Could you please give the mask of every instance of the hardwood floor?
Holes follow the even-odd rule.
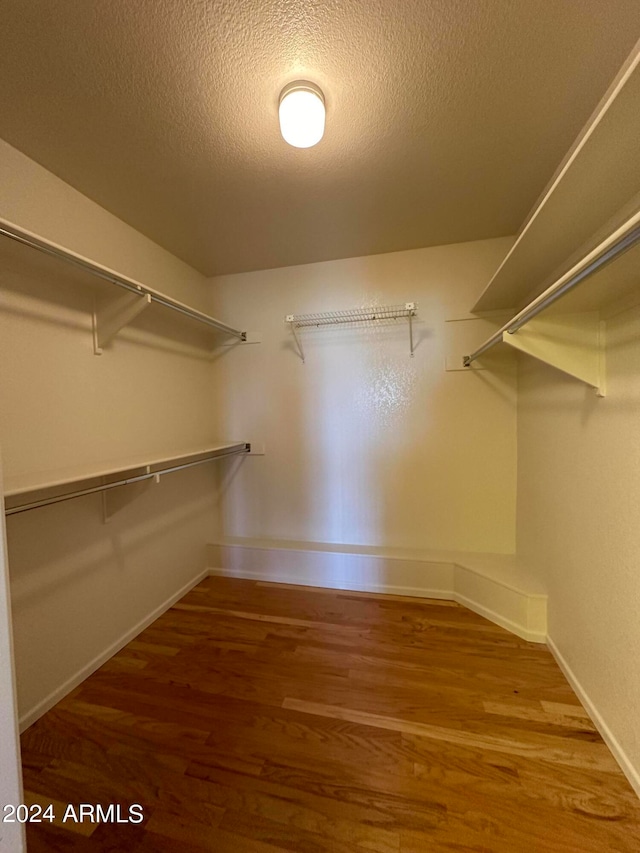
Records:
[[[349,853],[420,853],[434,851],[494,853],[594,853],[640,851],[640,803],[546,648],[526,642],[454,603],[322,590],[209,577],[27,731],[22,740],[26,802],[55,805],[56,823],[28,824],[29,853],[60,851],[270,853],[277,851]],[[133,803],[144,807],[143,823],[61,822],[67,804],[120,804],[122,820]]]

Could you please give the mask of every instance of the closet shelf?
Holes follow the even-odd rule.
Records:
[[[93,468],[57,470],[41,474],[5,478],[5,514],[9,515],[93,493],[104,492],[122,486],[154,479],[158,482],[161,475],[211,462],[226,457],[250,452],[250,444],[246,442],[231,442],[191,450],[178,454],[150,459],[130,458],[115,460]],[[20,500],[29,494],[32,500]]]
[[[472,309],[477,312],[518,309],[593,248],[605,234],[614,230],[637,208],[640,197],[640,159],[637,154],[640,135],[640,47],[639,43],[565,158],[523,226],[513,246]]]
[[[499,343],[504,343],[513,348],[534,357],[595,388],[599,396],[604,396],[604,335],[606,318],[640,301],[637,288],[638,248],[640,244],[640,210],[589,254],[499,329],[471,354],[463,358],[465,368]]]
[[[304,328],[316,328],[348,324],[376,323],[387,320],[408,319],[410,354],[413,358],[414,352],[412,319],[417,313],[417,303],[409,302],[401,305],[387,306],[374,306],[320,313],[297,315],[290,314],[285,316],[285,322],[289,324],[297,344],[302,361],[305,361],[304,351],[297,330]]]
[[[32,233],[0,218],[0,235],[73,265],[110,284],[117,286],[120,290],[111,301],[95,308],[93,316],[94,351],[98,355],[102,354],[103,347],[111,341],[117,333],[151,303],[155,303],[229,336],[246,342],[246,332],[234,328],[211,316],[139,282]]]

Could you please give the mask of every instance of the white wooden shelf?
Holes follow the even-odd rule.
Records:
[[[67,264],[67,269],[74,269],[114,286],[109,293],[96,300],[92,316],[94,351],[95,355],[101,355],[104,349],[124,327],[133,321],[141,312],[154,303],[226,336],[245,342],[247,338],[246,332],[236,329],[209,315],[118,272],[57,244],[43,238],[6,220],[0,219],[0,235],[10,242],[27,247],[39,253]]]
[[[599,396],[605,396],[605,341],[607,320],[619,313],[640,304],[640,212],[630,218],[623,237],[613,235],[604,242],[621,251],[608,263],[592,268],[605,253],[598,253],[595,261],[586,260],[576,268],[577,272],[570,271],[550,288],[508,321],[463,361],[465,366],[483,366],[482,359],[495,345],[503,343],[510,349],[537,359],[594,388]]]
[[[605,339],[607,318],[638,300],[638,264],[640,257],[640,158],[637,151],[640,138],[640,46],[639,42],[560,166],[519,233],[515,243],[472,309],[476,314],[509,310],[512,318],[462,361],[465,366],[483,366],[482,359],[495,344],[505,344],[507,349],[537,359],[594,388],[599,396],[605,395]]]
[[[228,442],[183,451],[172,455],[149,458],[131,457],[107,461],[90,466],[60,469],[4,477],[5,512],[9,515],[92,493],[106,493],[120,487],[159,479],[163,475],[230,456],[249,453],[250,445],[246,442]],[[105,507],[105,519],[108,514]]]
[[[610,233],[640,205],[640,157],[638,151],[640,136],[640,45],[627,61],[562,163],[522,228],[515,243],[473,308],[474,312],[519,309],[542,291],[596,245],[605,233]]]
[[[197,458],[238,447],[245,443],[237,442],[230,442],[183,450],[175,454],[141,459],[140,456],[120,457],[90,466],[78,466],[51,470],[44,472],[34,472],[18,475],[4,475],[4,499],[30,492],[60,487],[102,477],[111,477],[115,475],[123,475],[145,468],[153,469],[195,460]]]

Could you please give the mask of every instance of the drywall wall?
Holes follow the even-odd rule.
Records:
[[[206,565],[204,544],[214,516],[215,475],[210,465],[170,474],[157,486],[153,482],[127,488],[140,490],[137,498],[104,524],[102,520],[100,495],[93,495],[7,518],[18,693],[21,727],[31,723],[154,618],[202,577]]]
[[[250,457],[225,483],[222,529],[225,536],[356,545],[510,553],[515,544],[516,435],[515,370],[505,364],[491,371],[444,371],[448,347],[448,320],[467,316],[466,309],[507,252],[512,238],[498,239],[212,278],[212,309],[222,315],[241,316],[243,327],[262,341],[221,354],[215,363],[215,388],[220,433],[246,436],[263,456]],[[307,361],[302,361],[284,315],[403,303],[416,300],[419,314],[414,324],[415,356],[410,358],[407,320],[386,324],[300,330]],[[488,335],[482,321],[467,320],[469,327],[481,340]],[[462,349],[454,364],[461,366]]]
[[[0,217],[85,256],[203,310],[207,297],[202,285],[205,280],[201,274],[83,195],[0,138]]]
[[[640,704],[640,635],[638,631],[640,604],[640,573],[637,566],[640,549],[640,445],[637,438],[640,419],[640,308],[624,312],[606,323],[607,397],[598,399],[591,389],[531,359],[520,361],[518,433],[518,555],[539,572],[548,590],[548,634],[581,696],[599,716],[599,722],[622,765],[640,794],[640,730],[637,723]]]
[[[20,766],[20,752],[18,736],[16,695],[13,654],[13,641],[7,565],[6,538],[4,523],[4,503],[0,494],[0,572],[0,766],[0,807],[10,804],[16,805],[23,802]],[[10,824],[0,820],[0,852],[5,853],[21,853],[25,849],[24,826],[16,822]],[[2,486],[2,476],[0,467],[0,490]]]
[[[29,476],[52,480],[59,469],[87,470],[124,457],[151,458],[184,452],[212,442],[211,334],[153,304],[98,357],[92,352],[92,304],[109,298],[114,289],[59,261],[5,239],[0,239],[0,439],[7,487]],[[205,545],[216,522],[216,473],[206,466],[165,477],[160,484],[141,490],[135,502],[121,509],[108,524],[103,524],[100,494],[7,518],[7,526],[19,708],[22,719],[29,720],[112,648],[200,574],[206,566]],[[203,277],[3,142],[0,146],[0,216],[202,309],[208,302]]]

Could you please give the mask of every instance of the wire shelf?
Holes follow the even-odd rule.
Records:
[[[334,325],[377,323],[381,321],[392,321],[400,319],[408,319],[410,354],[413,358],[414,352],[412,319],[417,313],[417,303],[411,302],[402,305],[386,306],[374,306],[337,311],[300,315],[286,315],[285,321],[290,327],[296,342],[301,359],[305,362],[305,355],[301,340],[297,333],[297,329],[308,328],[316,328]]]
[[[386,306],[375,306],[312,314],[296,315],[287,315],[285,321],[296,328],[318,327],[339,324],[401,319],[416,315],[417,309],[416,303],[406,303],[402,305]]]

